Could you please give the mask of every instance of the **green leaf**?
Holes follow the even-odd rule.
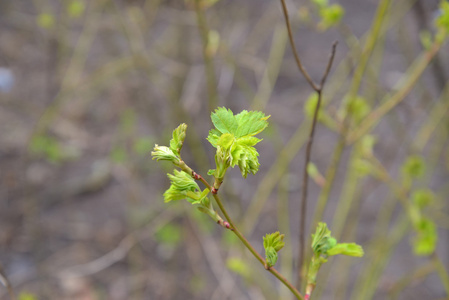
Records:
[[[281,250],[284,246],[285,244],[283,241],[285,235],[278,232],[274,232],[276,233],[266,234],[263,238],[263,243],[265,251],[267,263],[268,266],[274,266],[276,262],[278,257],[277,252]]]
[[[217,147],[221,147],[223,150],[221,151],[226,151],[230,150],[231,147],[235,140],[235,138],[233,134],[229,133],[224,133],[226,134],[221,135],[217,142]]]
[[[413,240],[413,250],[416,255],[428,255],[432,254],[435,250],[437,243],[438,237],[437,228],[434,222],[426,218],[422,218],[415,226],[416,230],[416,235]]]
[[[223,107],[221,107],[217,109],[211,114],[211,118],[213,123],[217,130],[221,132],[222,133],[233,133],[237,130],[238,126],[237,120],[236,119],[232,111]]]
[[[235,116],[238,124],[238,127],[234,135],[238,138],[246,136],[253,136],[263,131],[268,125],[267,119],[271,116],[266,116],[263,112],[257,111],[247,111],[245,110]]]
[[[445,31],[446,35],[449,31],[449,2],[446,0],[442,0],[440,1],[439,10],[439,15],[436,19],[435,22],[436,26]]]
[[[371,108],[365,98],[361,96],[357,96],[354,98],[345,97],[343,101],[341,109],[339,111],[339,115],[341,119],[345,118],[349,115],[357,124],[366,117],[371,110]]]
[[[211,129],[207,138],[207,140],[213,145],[211,146],[217,147],[217,143],[219,139],[222,134],[221,132],[220,132],[216,129]]]
[[[231,110],[222,107],[217,109],[211,115],[212,120],[216,128],[209,131],[208,140],[213,146],[217,148],[217,152],[215,158],[217,167],[216,170],[210,171],[209,174],[213,174],[216,178],[223,178],[228,167],[234,167],[238,165],[244,178],[250,173],[255,174],[259,169],[258,153],[254,146],[262,140],[254,137],[268,126],[267,119],[270,117],[261,112],[245,110],[234,116]]]
[[[186,132],[187,126],[185,123],[182,123],[174,130],[172,134],[172,138],[170,141],[170,149],[179,156],[186,136]]]
[[[174,175],[170,174],[167,174],[171,182],[169,189],[163,195],[166,203],[175,200],[187,199],[192,202],[196,202],[202,199],[199,199],[200,193],[197,191],[200,191],[198,184],[195,181],[190,175],[182,171],[174,170]],[[192,194],[192,192],[196,193],[194,197]]]
[[[422,157],[415,155],[411,155],[413,156],[409,156],[403,165],[401,170],[404,177],[414,178],[418,178],[422,177],[425,173],[425,163]]]
[[[277,261],[278,257],[278,255],[276,251],[273,247],[269,247],[265,249],[266,259],[267,265],[270,267],[274,266]]]
[[[277,251],[281,250],[284,246],[285,244],[283,241],[285,235],[280,233],[278,230],[277,232],[269,234],[266,234],[263,238],[263,242],[264,248],[272,247]]]
[[[365,254],[361,246],[354,243],[337,243],[334,247],[330,248],[327,252],[327,255],[330,256],[341,254],[344,255],[356,257],[361,257]]]
[[[314,252],[315,253],[321,255],[326,255],[327,251],[333,247],[337,244],[337,242],[335,238],[331,237],[331,232],[328,228],[326,223],[320,222],[317,227],[315,234],[312,234],[312,248]]]
[[[235,153],[239,154],[240,157],[238,158],[237,163],[243,177],[246,178],[249,173],[256,174],[259,169],[260,164],[257,157],[259,155],[255,148],[242,145],[238,145],[239,148],[236,148]]]
[[[435,197],[434,193],[430,190],[428,189],[420,189],[415,191],[414,191],[412,195],[411,196],[413,203],[419,207],[421,209],[429,205],[433,201]]]
[[[333,4],[333,5],[320,9],[320,16],[322,20],[319,26],[322,28],[319,28],[325,30],[327,29],[338,24],[341,20],[343,17],[345,12],[343,8],[339,5],[337,4]]]
[[[154,148],[154,151],[151,152],[152,157],[158,161],[160,160],[164,160],[171,161],[175,163],[179,162],[179,157],[173,151],[173,150],[165,146],[159,146],[156,144]]]

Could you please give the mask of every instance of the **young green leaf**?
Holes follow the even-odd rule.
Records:
[[[276,251],[273,247],[267,247],[269,248],[265,248],[265,253],[267,266],[270,267],[274,266],[276,264],[278,257],[278,255]]]
[[[321,21],[319,25],[319,29],[324,30],[326,30],[331,27],[336,25],[340,22],[343,17],[345,12],[343,8],[343,7],[338,4],[333,4],[333,5],[325,7],[320,9],[319,13],[321,18]]]
[[[219,107],[221,108],[217,108],[211,115],[211,118],[213,123],[217,130],[223,134],[224,133],[235,133],[238,127],[238,124],[236,119],[232,111],[223,107]]]
[[[170,149],[179,156],[182,147],[186,136],[186,132],[187,126],[185,123],[182,123],[174,130],[172,134],[172,138],[170,141]]]
[[[434,200],[435,196],[433,192],[431,190],[427,189],[421,189],[414,191],[411,197],[414,204],[418,206],[418,208],[422,209],[423,208],[430,204]]]
[[[422,157],[415,155],[411,155],[413,156],[409,156],[403,165],[401,170],[404,177],[409,178],[418,178],[422,177],[425,173],[425,163]]]
[[[342,119],[349,115],[357,124],[367,116],[371,109],[366,99],[360,96],[356,96],[355,98],[349,98],[347,97],[343,99],[342,107],[339,111],[339,117]]]
[[[221,182],[228,167],[233,167],[238,165],[244,178],[250,173],[255,174],[259,169],[258,153],[254,147],[261,140],[253,136],[264,130],[268,125],[267,119],[270,118],[263,113],[256,111],[244,111],[234,116],[231,110],[222,107],[215,110],[211,115],[212,121],[216,128],[209,131],[208,140],[213,146],[217,148],[217,152],[215,157],[217,168],[214,170],[210,170],[209,174],[213,174]]]
[[[274,266],[278,258],[278,256],[277,252],[281,250],[284,246],[285,244],[283,241],[285,235],[278,232],[274,232],[276,233],[267,234],[263,238],[263,245],[265,250],[267,265],[269,267]]]
[[[222,133],[216,129],[211,129],[207,138],[207,140],[213,145],[211,146],[217,147],[217,143]]]
[[[435,250],[437,243],[438,237],[437,228],[434,222],[426,218],[422,218],[415,226],[416,231],[416,235],[413,240],[413,250],[416,255],[428,255],[432,254]]]
[[[261,112],[257,111],[249,111],[243,110],[242,112],[236,115],[236,119],[238,124],[238,127],[235,133],[237,138],[248,136],[253,136],[263,131],[268,125],[267,119],[271,116],[265,116],[265,114]]]
[[[180,159],[177,154],[173,152],[173,150],[165,146],[160,146],[156,144],[154,148],[154,151],[151,152],[152,157],[158,161],[161,160],[165,160],[177,163],[181,160]]]
[[[174,170],[174,175],[170,174],[167,174],[171,182],[170,188],[164,193],[165,202],[169,202],[175,200],[187,199],[194,202],[198,200],[200,193],[197,191],[200,191],[198,184],[195,181],[190,175],[182,171]],[[195,195],[191,193],[198,193],[198,196],[193,196]]]
[[[327,251],[333,247],[337,244],[337,242],[335,238],[331,237],[331,232],[328,228],[326,223],[320,222],[317,227],[315,234],[312,234],[312,248],[314,252],[315,253],[321,255],[326,255]]]
[[[325,257],[330,256],[341,254],[351,256],[361,257],[364,253],[362,247],[354,243],[337,243],[337,240],[331,236],[331,232],[327,227],[326,223],[320,222],[317,227],[316,233],[312,235],[312,249],[316,255],[324,255]]]
[[[336,245],[327,251],[327,255],[330,256],[341,254],[344,255],[356,257],[361,257],[365,254],[361,246],[354,243],[337,243]]]
[[[445,0],[441,0],[440,2],[439,9],[439,16],[436,18],[435,23],[437,27],[444,31],[445,31],[445,35],[449,33],[449,2]]]

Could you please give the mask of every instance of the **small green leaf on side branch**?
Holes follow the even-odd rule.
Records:
[[[154,148],[154,151],[151,152],[152,158],[158,160],[156,161],[163,160],[170,161],[174,163],[179,163],[180,159],[178,155],[177,154],[173,152],[173,150],[168,147],[164,146],[160,146],[156,144]]]
[[[268,234],[263,237],[263,243],[265,251],[266,259],[266,263],[268,268],[274,266],[278,258],[278,254],[276,253],[279,251],[283,248],[285,244],[283,240],[285,235],[278,232],[274,232],[276,233]]]
[[[170,148],[173,152],[179,156],[186,136],[186,132],[187,126],[185,123],[182,123],[173,131],[172,138],[170,141]]]

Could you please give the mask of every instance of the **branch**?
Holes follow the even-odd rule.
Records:
[[[320,87],[315,84],[308,73],[304,66],[303,66],[298,54],[295,44],[288,15],[288,11],[286,5],[285,0],[281,0],[282,7],[284,15],[288,33],[289,38],[294,57],[297,65],[300,71],[303,75],[311,87],[316,91],[320,88]]]
[[[308,139],[305,157],[305,161],[303,173],[302,190],[300,205],[299,245],[298,262],[298,274],[297,287],[300,288],[301,277],[301,272],[304,264],[305,244],[305,224],[307,204],[308,181],[309,177],[307,171],[307,167],[310,161],[312,147],[319,109],[322,101],[322,91],[328,75],[332,66],[336,50],[337,42],[333,43],[330,57],[328,61],[327,66],[321,79],[319,85],[314,82],[303,65],[298,54],[294,40],[288,15],[288,11],[284,0],[281,0],[282,7],[284,15],[291,46],[295,60],[299,69],[309,84],[318,95],[318,101],[316,106]]]
[[[306,148],[305,160],[303,172],[301,203],[301,214],[299,232],[299,241],[298,266],[298,280],[297,285],[299,289],[301,278],[301,271],[303,267],[304,263],[305,255],[305,223],[307,206],[307,202],[308,184],[309,176],[307,171],[307,167],[310,161],[312,145],[314,140],[314,136],[318,115],[322,100],[322,90],[332,65],[336,50],[337,42],[333,42],[332,49],[328,63],[325,71],[320,82],[320,85],[316,91],[318,95],[318,101],[315,109],[311,127]]]
[[[236,226],[223,205],[221,200],[217,193],[212,193],[215,200],[221,211],[229,224],[229,228],[241,241],[245,246],[262,265],[272,274],[279,280],[294,294],[297,299],[302,300],[304,299],[298,290],[283,276],[273,267],[268,268],[265,260],[254,248],[251,244],[243,235]],[[178,166],[185,172],[192,175],[193,178],[202,182],[208,189],[212,191],[213,187],[199,174],[194,171],[183,162],[183,163]]]

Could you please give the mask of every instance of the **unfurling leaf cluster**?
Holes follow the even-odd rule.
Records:
[[[217,109],[210,115],[215,128],[210,131],[207,140],[217,149],[215,157],[216,169],[209,171],[209,174],[222,181],[227,169],[238,165],[243,177],[246,178],[249,173],[255,174],[259,169],[258,153],[254,146],[262,140],[254,137],[268,126],[267,119],[270,117],[261,112],[245,110],[235,116],[230,109],[222,107]]]
[[[277,252],[281,250],[284,246],[285,244],[283,240],[285,235],[284,234],[280,234],[280,232],[274,232],[276,233],[266,234],[263,238],[263,245],[265,250],[267,267],[271,267],[274,266],[277,261],[278,257],[278,256]]]
[[[434,194],[430,190],[420,189],[412,193],[411,198],[409,213],[415,232],[415,234],[412,240],[412,244],[415,255],[422,256],[432,254],[436,248],[438,240],[438,234],[435,222],[425,217],[423,211],[434,199]]]
[[[320,222],[317,227],[315,234],[312,234],[312,248],[315,255],[322,256],[326,257],[340,254],[349,256],[362,257],[364,254],[362,247],[354,243],[337,243],[337,240],[331,236],[331,232],[327,227],[326,223]]]
[[[343,17],[345,12],[342,6],[336,4],[330,5],[327,0],[313,0],[312,2],[317,6],[319,15],[322,21],[318,25],[319,29],[324,31],[336,25],[340,22]]]
[[[156,161],[162,160],[171,161],[177,166],[181,160],[180,152],[182,148],[186,135],[187,124],[182,123],[173,131],[172,138],[170,141],[170,147],[155,145],[154,150],[151,154]]]
[[[173,174],[167,174],[171,184],[169,188],[163,194],[165,202],[168,202],[185,199],[190,203],[197,206],[198,210],[209,215],[215,221],[221,223],[223,222],[222,218],[216,213],[208,197],[210,190],[207,188],[202,191],[192,176],[193,176],[192,170],[182,161],[180,152],[182,148],[186,135],[187,125],[183,123],[174,130],[170,142],[170,147],[155,145],[154,150],[151,154],[153,159],[171,161],[176,166],[182,169],[182,171],[174,170]]]
[[[354,243],[338,243],[335,238],[331,236],[331,232],[327,227],[326,223],[320,222],[317,227],[315,234],[312,234],[312,245],[313,255],[309,267],[307,278],[307,282],[306,293],[310,295],[316,284],[316,276],[322,264],[327,262],[327,257],[341,254],[344,255],[356,257],[363,257],[364,252],[361,246]]]

